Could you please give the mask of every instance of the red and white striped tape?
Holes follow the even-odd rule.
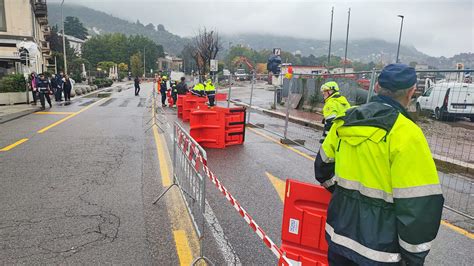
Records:
[[[196,163],[195,167],[198,168],[198,161],[202,163],[203,170],[207,176],[211,181],[223,194],[244,219],[247,223],[265,244],[282,263],[281,265],[293,265],[286,257],[281,250],[267,235],[263,230],[253,219],[248,213],[228,191],[217,178],[208,167],[205,159],[203,158],[201,153],[194,143],[177,127],[178,139],[178,143],[189,158],[194,157],[193,154],[197,156],[192,160]]]

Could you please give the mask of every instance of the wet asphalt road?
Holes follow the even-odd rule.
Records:
[[[188,222],[189,218],[175,189],[156,205],[150,204],[163,189],[156,149],[152,130],[147,130],[150,117],[149,84],[144,84],[141,96],[135,97],[131,89],[113,93],[110,99],[86,98],[78,99],[70,106],[55,106],[52,111],[76,112],[86,107],[90,108],[41,134],[37,131],[67,116],[67,114],[55,115],[42,115],[34,114],[3,124],[0,128],[0,149],[25,137],[29,140],[7,152],[0,152],[0,176],[2,184],[0,188],[0,264],[97,264],[101,263],[128,264],[176,265],[180,262],[173,234],[176,230],[185,230],[193,256],[197,255],[197,240]],[[267,132],[247,129],[245,145],[230,147],[224,150],[207,150],[209,166],[231,193],[275,242],[280,243],[282,203],[274,186],[267,176],[267,172],[281,180],[291,178],[314,183],[312,161],[261,135]],[[207,182],[208,213],[212,224],[206,224],[204,254],[217,265],[233,264],[254,265],[276,265],[276,259],[225,198],[211,183]],[[473,240],[442,225],[439,236],[427,261],[429,265],[469,265],[473,260]],[[170,141],[170,126],[175,120],[174,110],[165,108],[165,113],[158,115],[159,125],[166,132],[162,135],[168,144],[168,150],[173,150]]]

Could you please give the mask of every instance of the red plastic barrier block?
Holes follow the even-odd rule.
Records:
[[[224,127],[224,118],[223,113],[214,108],[211,109],[206,106],[206,107],[195,109],[191,112],[190,117],[190,134],[201,146],[209,148],[224,148],[226,147]]]
[[[174,105],[174,101],[172,97],[171,96],[171,92],[169,89],[166,94],[167,95],[167,99],[169,106],[173,106]]]
[[[245,129],[246,113],[246,109],[241,107],[237,108],[225,108],[225,124],[226,146],[243,144],[245,137]]]
[[[216,94],[215,95],[215,100],[218,101],[227,101],[228,95],[227,93],[218,93]]]
[[[189,121],[190,119],[190,115],[192,110],[197,108],[199,106],[207,106],[207,97],[200,97],[192,95],[188,95],[184,98],[183,107],[183,121]]]
[[[178,95],[177,102],[177,114],[178,118],[182,118],[183,116],[183,105],[184,99],[185,99],[187,95]]]
[[[327,209],[332,195],[324,188],[318,185],[305,183],[294,180],[288,179],[286,183],[286,187],[284,209],[282,227],[282,244],[281,248],[286,254],[289,259],[300,262],[303,266],[310,265],[328,265],[327,255],[328,247],[325,237],[325,227],[327,215]]]

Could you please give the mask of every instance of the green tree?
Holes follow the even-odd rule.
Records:
[[[87,39],[88,33],[87,29],[84,27],[82,23],[77,17],[67,16],[64,23],[64,28],[66,35],[70,35],[80,39],[83,40]]]
[[[97,65],[101,61],[124,62],[129,62],[131,56],[137,54],[139,51],[142,55],[145,51],[146,66],[147,70],[154,69],[156,68],[156,62],[158,58],[164,56],[163,46],[157,44],[150,39],[143,36],[137,35],[127,37],[123,34],[115,33],[113,34],[108,34],[96,36],[86,41],[83,47],[83,52],[82,56],[88,60],[94,65]]]
[[[133,76],[142,76],[143,74],[143,63],[142,54],[139,52],[131,56],[130,61],[131,71]]]
[[[83,70],[82,64],[84,67],[90,71],[89,66],[90,68],[90,64],[86,59],[80,58],[75,58],[69,61],[68,62],[68,71],[71,75],[71,76],[76,82],[80,82],[82,79],[81,75]]]
[[[111,61],[102,61],[97,64],[97,68],[101,68],[101,69],[106,71],[109,72],[110,68],[114,67],[115,65],[115,63]]]

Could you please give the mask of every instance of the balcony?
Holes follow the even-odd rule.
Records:
[[[46,37],[50,37],[51,35],[51,27],[46,25],[47,26],[43,25],[42,28],[43,35]]]
[[[35,16],[39,18],[42,17],[47,17],[47,7],[46,0],[33,0],[34,10]]]
[[[50,43],[47,41],[41,41],[41,50],[43,54],[49,54],[51,51],[50,47]]]

